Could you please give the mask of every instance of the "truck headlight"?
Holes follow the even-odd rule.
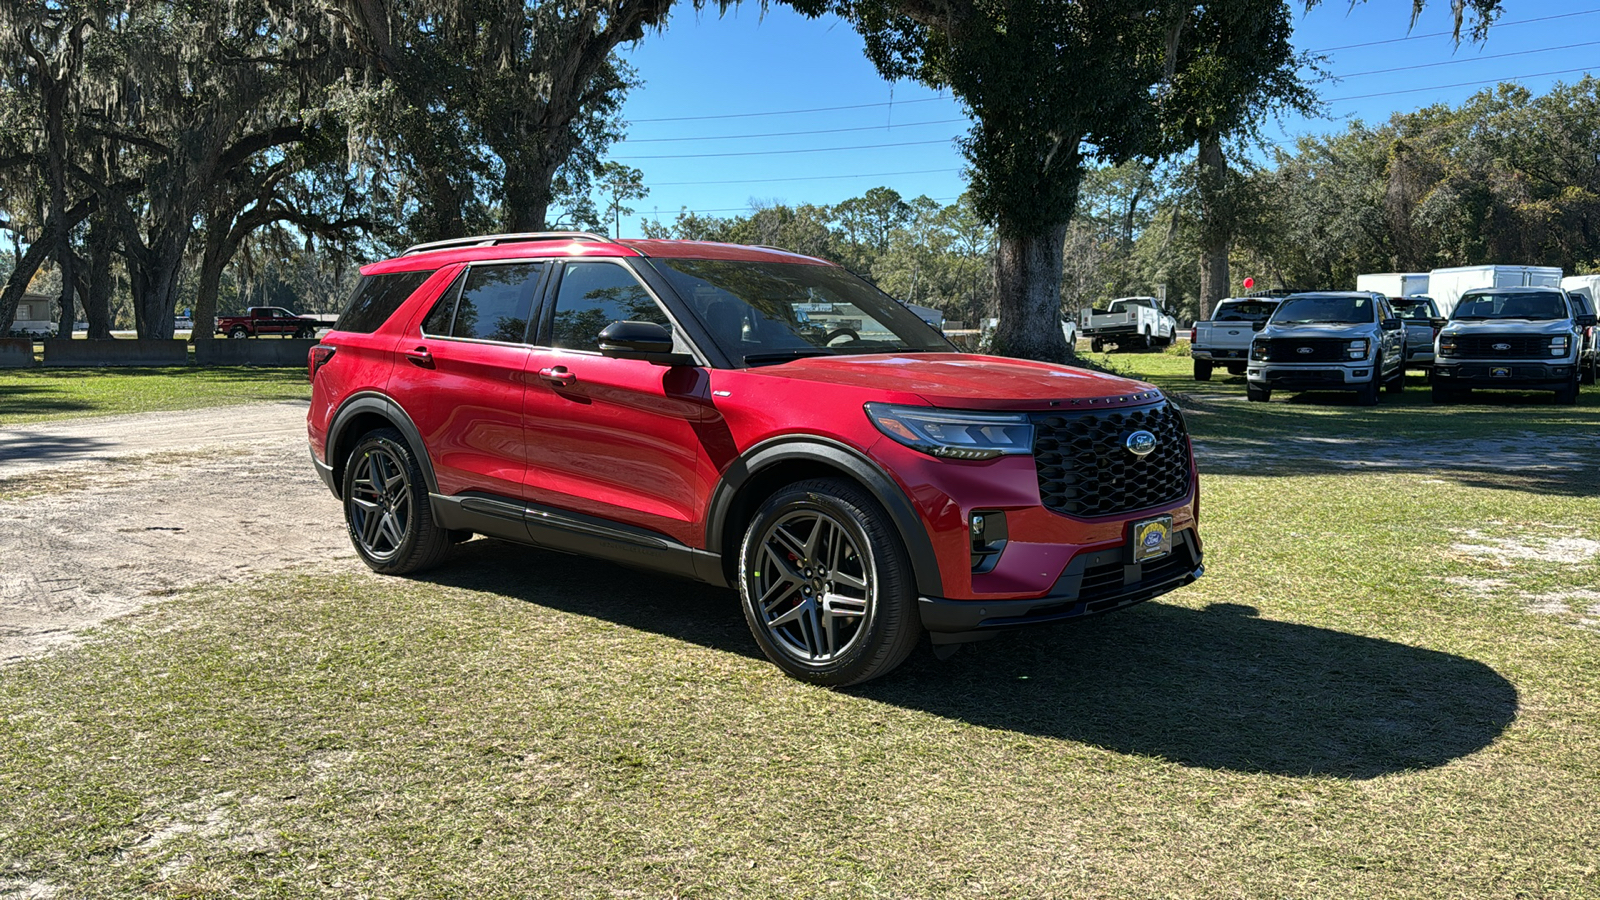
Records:
[[[1270,360],[1269,345],[1264,341],[1253,341],[1251,346],[1250,357],[1253,360],[1266,361]]]
[[[1370,344],[1368,339],[1363,338],[1349,341],[1348,348],[1348,356],[1352,359],[1365,359],[1367,355]]]
[[[1553,357],[1564,357],[1567,353],[1569,345],[1569,337],[1565,335],[1551,337],[1550,344],[1550,355]]]
[[[1457,344],[1455,336],[1451,335],[1440,335],[1437,354],[1442,357],[1452,357],[1456,355],[1457,349]]]
[[[865,412],[878,430],[901,444],[936,457],[971,460],[991,459],[1003,455],[1024,455],[1032,453],[1034,429],[1027,415],[1010,413],[987,413],[869,403],[864,406]]]

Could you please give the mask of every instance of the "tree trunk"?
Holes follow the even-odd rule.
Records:
[[[174,313],[188,232],[160,234],[146,253],[130,255],[129,262],[137,332],[140,339],[172,339],[174,330]]]
[[[1219,301],[1228,296],[1230,284],[1229,261],[1233,227],[1233,219],[1228,199],[1228,168],[1218,132],[1211,130],[1202,135],[1199,145],[1198,166],[1198,179],[1201,213],[1199,318],[1207,320]]]
[[[1060,292],[1063,264],[1063,250],[1067,225],[1062,223],[1049,227],[1044,233],[1010,234],[1003,227],[998,239],[996,290],[999,320],[994,338],[994,351],[1002,355],[1054,362],[1069,362],[1075,357],[1066,344],[1062,329]]]
[[[196,343],[213,339],[214,335],[217,300],[222,272],[231,254],[226,252],[227,235],[214,226],[207,231],[200,269],[198,289],[193,312],[193,328],[190,339]]]
[[[542,160],[524,160],[511,153],[500,153],[506,168],[501,190],[502,213],[508,231],[515,233],[544,231],[547,227],[547,216],[552,197],[552,184],[558,165]]]
[[[91,223],[87,242],[88,256],[86,262],[86,285],[83,296],[89,339],[110,339],[110,300],[113,288],[112,260],[113,246],[113,236],[110,224],[98,218]]]

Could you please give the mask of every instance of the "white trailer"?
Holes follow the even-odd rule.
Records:
[[[1429,295],[1435,302],[1441,314],[1449,317],[1460,297],[1465,291],[1476,288],[1535,286],[1560,287],[1563,271],[1556,267],[1505,265],[1482,265],[1435,269],[1429,275]]]
[[[1356,281],[1356,290],[1376,292],[1392,298],[1397,298],[1428,294],[1430,281],[1428,273],[1372,273],[1358,275]]]
[[[1568,292],[1583,294],[1588,297],[1592,304],[1600,303],[1600,274],[1569,276],[1561,279],[1560,286]]]

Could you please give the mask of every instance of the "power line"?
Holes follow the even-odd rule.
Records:
[[[712,213],[741,212],[757,212],[756,208],[747,205],[743,207],[716,209],[704,209],[700,210],[680,209],[677,214],[702,215]],[[944,198],[929,198],[938,203],[950,203],[959,200],[959,196]],[[657,211],[651,218],[656,222],[662,221]]]
[[[1444,36],[1454,36],[1454,31],[1444,31],[1399,38],[1375,41],[1311,50],[1306,52],[1321,53],[1383,45]],[[1600,9],[1591,9],[1577,12],[1500,23],[1492,27],[1502,29],[1508,27],[1600,13]]]
[[[1499,59],[1543,53],[1569,50],[1600,45],[1600,40],[1555,47],[1547,47],[1535,49],[1444,61],[1341,75],[1334,76],[1341,79],[1399,72]]]
[[[686,159],[717,158],[845,151],[890,148],[939,144],[948,144],[953,138],[947,139],[838,147],[737,152],[702,154],[696,154],[613,156],[614,160]]]
[[[682,137],[646,139],[627,138],[624,142],[630,144],[641,143],[700,141],[784,137],[882,130],[898,128],[964,123],[969,120],[963,119],[948,119],[931,121],[856,127],[848,128],[756,134]]]
[[[868,173],[849,175],[839,175],[773,178],[762,178],[731,180],[671,182],[652,182],[651,187],[682,186],[702,186],[744,184],[813,181],[861,178],[883,178],[925,174],[943,174],[960,171],[959,169],[944,168],[881,173]]]
[[[695,121],[803,114],[908,105],[931,102],[949,102],[952,98],[942,97],[935,97],[922,99],[819,108],[717,115],[634,119],[632,123]]]
[[[1579,68],[1509,76],[1493,79],[1432,86],[1334,98],[1327,98],[1327,102],[1346,102],[1350,101],[1464,87],[1480,86],[1524,79],[1578,73],[1586,73],[1590,71],[1590,67]]]

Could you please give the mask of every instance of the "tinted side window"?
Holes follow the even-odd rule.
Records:
[[[569,349],[598,351],[598,333],[614,321],[649,321],[670,328],[670,320],[630,272],[618,264],[593,262],[567,262],[554,306],[552,346]]]
[[[334,328],[337,332],[372,333],[384,324],[407,298],[433,274],[432,270],[427,271],[395,273],[362,277]]]
[[[543,263],[473,266],[466,275],[449,333],[452,337],[508,342],[523,342],[525,338],[533,296]]]
[[[465,275],[464,273],[455,279],[436,301],[434,306],[424,320],[421,329],[423,334],[433,336],[449,336],[456,304]]]

